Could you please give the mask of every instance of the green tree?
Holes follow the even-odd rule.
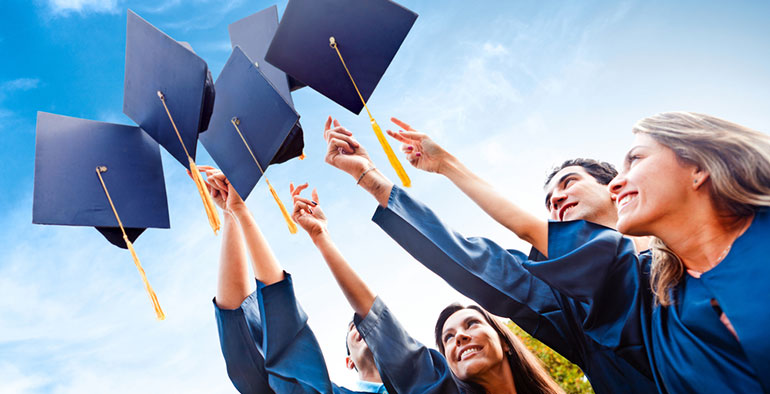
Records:
[[[568,393],[594,393],[590,384],[580,369],[575,365],[539,341],[511,322],[508,322],[508,327],[520,338],[527,348],[535,354],[543,363],[546,369],[558,384]]]

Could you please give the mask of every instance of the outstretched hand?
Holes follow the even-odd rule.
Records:
[[[353,134],[345,128],[341,126],[338,120],[332,119],[330,115],[325,123],[324,136],[328,146],[325,161],[335,167],[357,178],[365,171],[374,165],[365,149],[353,138]]]
[[[245,202],[240,197],[222,171],[213,167],[199,164],[198,169],[207,176],[206,180],[207,188],[217,206],[226,211],[232,211],[240,208],[245,207]]]
[[[297,223],[313,238],[321,234],[326,231],[327,220],[319,205],[318,193],[314,188],[311,194],[312,199],[308,199],[300,196],[301,191],[307,188],[308,184],[306,183],[295,188],[291,182],[290,190],[294,206],[292,214],[292,219]]]
[[[440,173],[451,155],[424,133],[418,132],[405,122],[394,117],[390,120],[402,129],[397,133],[387,129],[387,134],[402,143],[401,149],[406,155],[407,160],[416,168],[429,172]]]

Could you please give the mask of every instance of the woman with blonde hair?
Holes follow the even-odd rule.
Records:
[[[629,235],[656,237],[649,252],[636,254],[630,240],[615,231],[585,222],[560,223],[549,232],[549,262],[524,264],[532,273],[569,295],[592,306],[583,324],[591,336],[628,358],[648,360],[660,392],[770,392],[770,343],[765,332],[770,325],[769,244],[770,223],[770,136],[712,116],[686,112],[667,112],[643,119],[634,126],[635,143],[626,156],[624,168],[608,187],[618,203],[618,232]]]

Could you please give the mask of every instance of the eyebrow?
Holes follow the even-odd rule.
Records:
[[[571,172],[562,176],[556,184],[557,186],[561,184],[568,178],[571,176],[575,175],[579,175],[579,173],[577,172]],[[545,199],[546,208],[550,208],[550,199],[552,195],[552,192],[548,192]]]
[[[624,161],[624,165],[627,166],[630,164],[630,159],[634,152],[640,148],[639,146],[634,146],[636,147],[631,148],[625,156]]]
[[[462,324],[466,324],[469,321],[473,319],[478,319],[478,317],[476,316],[471,315],[467,317],[462,321]],[[452,328],[450,328],[445,330],[441,333],[442,341],[443,339],[448,332],[452,330]]]

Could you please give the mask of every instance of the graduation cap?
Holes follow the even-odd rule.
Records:
[[[37,120],[33,208],[33,224],[88,226],[94,227],[110,242],[119,247],[129,249],[155,307],[159,319],[165,318],[156,297],[148,282],[132,244],[146,228],[170,228],[167,200],[159,146],[139,127],[107,123],[39,112]]]
[[[302,138],[289,140],[290,133],[297,128],[299,116],[249,57],[244,54],[240,47],[236,46],[216,81],[217,97],[209,129],[199,137],[201,142],[241,197],[245,200],[248,196],[269,165],[285,161],[300,154],[302,149]],[[271,192],[279,206],[291,232],[296,233],[296,226],[269,181],[265,178]]]
[[[304,86],[274,66],[264,61],[265,55],[278,27],[278,14],[276,5],[265,9],[232,23],[228,27],[232,48],[238,46],[245,54],[259,69],[263,75],[290,106],[294,110],[294,104],[291,95],[292,91]],[[287,137],[288,141],[277,154],[275,163],[279,163],[297,156],[304,159],[302,152],[303,144],[303,131],[299,121]],[[298,153],[289,149],[299,149]]]
[[[290,0],[265,58],[270,63],[356,114],[366,107],[374,132],[405,187],[410,186],[410,180],[368,108],[366,103],[416,20],[417,14],[389,0]]]
[[[199,133],[207,129],[213,106],[215,94],[212,78],[205,61],[194,53],[189,44],[176,41],[128,9],[123,112],[132,119],[176,159],[190,171],[203,202],[210,224],[216,233],[220,227],[218,213],[194,162]]]

